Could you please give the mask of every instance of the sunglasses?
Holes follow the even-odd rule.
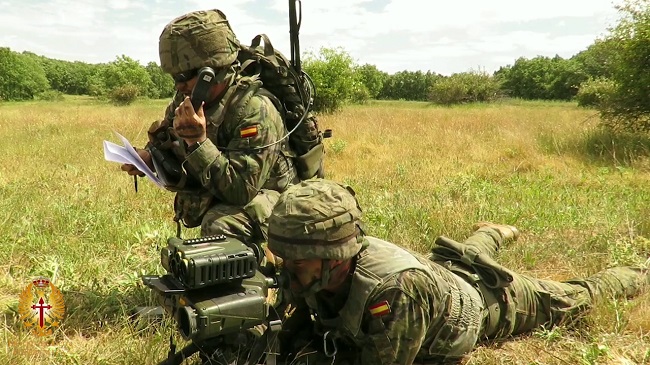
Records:
[[[192,70],[191,70],[176,74],[172,75],[173,80],[177,83],[183,83],[187,82],[197,76],[198,72],[198,69],[194,69]]]

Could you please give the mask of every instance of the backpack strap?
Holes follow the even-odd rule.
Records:
[[[220,122],[223,121],[229,122],[241,118],[244,111],[251,99],[261,87],[262,83],[257,74],[253,76],[248,76],[242,77],[238,80],[235,88],[230,97],[224,105],[224,109],[220,116]]]

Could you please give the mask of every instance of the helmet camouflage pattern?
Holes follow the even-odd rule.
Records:
[[[217,69],[228,66],[234,62],[237,57],[239,47],[239,43],[228,22],[225,15],[219,9],[195,11],[176,18],[166,25],[159,38],[159,52],[161,67],[165,73],[176,74],[207,66]]]
[[[321,179],[309,179],[292,186],[283,193],[275,206],[269,219],[268,238],[268,248],[275,254],[285,259],[324,259],[345,260],[353,257],[361,250],[363,239],[359,229],[361,210],[351,188],[339,184],[332,181]]]

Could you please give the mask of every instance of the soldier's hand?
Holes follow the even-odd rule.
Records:
[[[189,97],[185,97],[184,101],[175,109],[175,117],[173,123],[174,130],[179,137],[183,138],[187,145],[191,145],[197,142],[202,142],[207,139],[206,126],[206,121],[203,109],[203,105],[195,112]]]
[[[151,155],[148,150],[144,149],[137,149],[136,147],[136,151],[140,157],[153,172],[154,168],[153,163]],[[126,172],[130,175],[136,175],[142,177],[146,175],[131,164],[121,164],[121,170]]]

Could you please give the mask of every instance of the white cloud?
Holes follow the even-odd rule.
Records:
[[[332,0],[324,1],[302,0],[301,49],[317,51],[321,47],[342,47],[361,63],[370,63],[387,72],[421,69],[444,73],[460,72],[481,66],[491,70],[512,62],[520,56],[533,57],[537,54],[570,56],[587,47],[615,18],[616,12],[611,0],[554,0],[536,1],[494,0],[490,1],[470,0],[439,1],[413,0],[391,0],[381,8],[372,0]],[[0,47],[9,47],[16,51],[26,50],[49,57],[90,62],[107,62],[122,54],[143,62],[158,61],[158,37],[164,25],[174,18],[189,11],[218,7],[225,13],[242,43],[248,43],[258,33],[268,33],[276,48],[288,54],[289,45],[287,0],[224,0],[214,3],[197,0],[178,2],[167,0],[108,0],[104,2],[93,0],[50,0],[43,2],[31,0],[1,2],[3,11],[0,15]],[[599,33],[594,33],[594,28],[579,28],[588,23],[601,25]],[[554,33],[541,27],[554,23]],[[250,11],[263,6],[271,11]],[[566,17],[589,20],[574,22]]]

